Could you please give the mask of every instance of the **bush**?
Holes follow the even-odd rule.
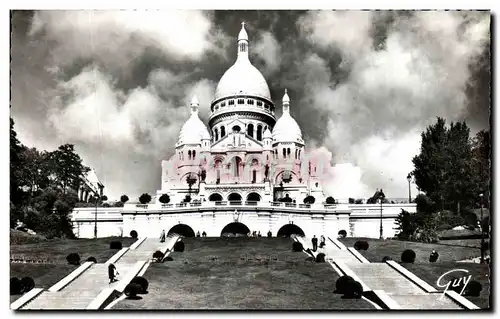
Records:
[[[173,261],[173,258],[171,256],[167,256],[165,259],[165,261]]]
[[[382,260],[382,262],[385,262],[391,260],[393,259],[389,256],[384,256]]]
[[[140,287],[141,288],[139,293],[142,294],[148,293],[147,292],[147,291],[149,284],[147,279],[141,276],[137,276],[133,278],[130,283],[134,283],[139,285]]]
[[[137,239],[138,237],[138,235],[137,231],[133,230],[130,232],[130,235],[132,238]]]
[[[355,199],[353,198],[349,198],[348,201],[349,204],[355,204]]]
[[[355,204],[363,204],[363,199],[356,199],[355,202]]]
[[[326,198],[326,204],[335,204],[335,199],[331,196],[330,196]]]
[[[142,204],[148,204],[151,200],[152,199],[150,195],[146,193],[142,194],[139,198],[139,202]]]
[[[125,288],[124,292],[127,297],[134,297],[141,292],[141,287],[139,284],[135,283],[129,283]]]
[[[25,277],[20,280],[21,286],[21,293],[25,293],[31,290],[35,287],[35,283],[33,279],[30,277]]]
[[[338,236],[343,237],[341,238],[345,238],[347,235],[347,234],[346,230],[341,230],[338,232]]]
[[[345,294],[344,292],[344,297],[349,298],[354,298],[358,299],[362,297],[363,291],[362,285],[357,281],[352,280],[347,282],[347,288]]]
[[[11,278],[10,279],[10,295],[17,295],[21,294],[22,288],[21,279],[20,281],[17,277],[13,277]]]
[[[183,241],[179,241],[175,243],[173,249],[174,247],[174,252],[183,252],[185,248],[184,242]]]
[[[113,241],[111,242],[110,243],[110,249],[115,249],[119,250],[123,248],[122,245],[123,244],[119,241]]]
[[[191,202],[191,196],[190,195],[186,195],[183,201],[184,203],[188,203]]]
[[[155,251],[153,254],[153,258],[157,260],[158,261],[159,261],[163,260],[164,256],[164,253],[160,251]]]
[[[79,265],[81,260],[79,254],[75,253],[70,253],[66,258],[66,259],[69,264],[75,265]]]
[[[323,253],[319,253],[316,257],[316,261],[317,263],[321,263],[325,262],[325,254]]]
[[[306,204],[313,204],[315,203],[315,199],[312,195],[308,195],[308,196],[304,198],[303,203]]]
[[[366,251],[369,247],[369,246],[368,242],[364,241],[356,241],[354,245],[354,248],[357,250],[364,250]]]
[[[164,204],[168,204],[170,202],[170,198],[168,194],[162,194],[159,199],[160,203]]]
[[[294,252],[302,252],[303,250],[303,245],[299,242],[295,241],[294,243],[293,241],[292,250]]]
[[[347,292],[349,282],[354,281],[354,280],[352,277],[344,275],[337,279],[336,284],[336,288],[335,293],[338,293],[343,294]]]
[[[404,250],[401,256],[401,261],[404,263],[414,263],[416,258],[416,253],[412,250]]]
[[[482,289],[482,284],[477,281],[471,281],[467,286],[467,287],[464,292],[464,295],[467,296],[477,297],[479,296]]]
[[[120,202],[122,203],[126,203],[129,199],[127,195],[122,195],[120,198]]]
[[[97,261],[95,257],[92,256],[87,259],[88,262],[92,262],[97,263]]]

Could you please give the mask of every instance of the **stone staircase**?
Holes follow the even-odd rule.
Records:
[[[146,261],[151,259],[154,252],[158,250],[165,252],[167,248],[173,247],[174,242],[177,238],[168,237],[164,243],[160,243],[158,239],[154,238],[146,238],[139,246],[134,249],[130,249],[114,263],[119,273],[118,281],[110,284],[108,274],[108,264],[94,264],[60,291],[53,292],[45,291],[27,304],[22,307],[22,310],[73,310],[86,309],[89,304],[106,288],[114,288],[120,283],[120,279],[125,277],[128,271],[132,269],[137,261]]]

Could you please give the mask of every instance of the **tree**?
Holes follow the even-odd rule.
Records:
[[[188,194],[190,197],[192,186],[196,183],[197,179],[195,177],[190,174],[191,175],[188,175],[186,179],[186,183],[188,184],[189,190]]]
[[[308,195],[305,199],[304,197],[304,204],[314,204],[315,200],[315,199],[312,195]]]
[[[84,176],[91,169],[82,164],[82,160],[78,154],[74,151],[74,145],[70,144],[63,144],[55,151],[49,153],[50,169],[54,179],[54,183],[62,190],[63,194],[69,189],[77,190],[80,185],[82,176]]]
[[[326,198],[326,204],[335,204],[335,199],[331,196],[330,196]]]
[[[415,169],[412,173],[415,178],[415,181],[420,190],[424,192],[432,201],[436,203],[436,208],[449,209],[460,211],[460,205],[468,207],[474,204],[477,191],[476,182],[474,175],[472,155],[472,144],[469,136],[470,132],[465,122],[451,123],[450,128],[446,128],[444,119],[438,118],[436,124],[429,126],[421,136],[421,150],[419,154],[413,158]]]
[[[129,199],[127,195],[122,195],[120,198],[120,200],[124,205]]]
[[[12,203],[16,206],[23,202],[22,193],[19,183],[21,175],[22,164],[20,158],[20,153],[23,147],[20,141],[18,140],[16,131],[14,129],[14,120],[10,117],[10,199]]]
[[[472,141],[472,158],[474,174],[476,181],[477,188],[476,193],[484,193],[484,202],[483,200],[484,207],[489,208],[490,189],[491,179],[491,137],[489,131],[482,130],[476,134]]]
[[[145,193],[143,194],[139,197],[139,200],[141,204],[146,204],[150,202],[152,198],[151,197],[149,194]]]
[[[18,182],[22,187],[27,189],[30,196],[34,196],[36,192],[49,186],[50,182],[49,175],[49,169],[47,157],[48,152],[40,152],[35,148],[31,148],[23,147],[19,154],[19,158],[22,164],[22,167],[19,171]]]
[[[170,202],[170,198],[168,194],[162,194],[159,199],[160,203],[164,204],[168,204]]]

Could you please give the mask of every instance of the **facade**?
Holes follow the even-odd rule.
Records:
[[[99,196],[103,196],[104,186],[100,181],[95,172],[92,168],[86,175],[82,177],[82,181],[78,190],[78,197],[80,202],[89,202],[89,200],[97,194],[99,194]]]
[[[316,170],[315,164],[307,158],[305,145],[300,127],[290,113],[291,102],[286,89],[281,102],[282,116],[276,120],[276,107],[271,97],[269,88],[264,77],[251,63],[249,56],[249,40],[243,24],[238,37],[238,49],[236,61],[224,74],[219,82],[213,99],[210,105],[210,116],[208,120],[208,127],[201,121],[198,115],[200,103],[195,95],[190,103],[191,115],[182,127],[175,149],[175,155],[170,159],[162,162],[162,175],[161,188],[157,193],[157,201],[162,194],[168,194],[172,203],[180,203],[186,201],[186,195],[192,200],[209,201],[229,201],[242,202],[275,201],[286,198],[301,204],[306,196],[313,196],[316,201],[323,202],[325,198]]]
[[[195,96],[190,103],[191,114],[181,129],[173,157],[162,162],[161,189],[157,191],[155,202],[148,204],[126,203],[123,208],[78,208],[73,211],[72,218],[76,237],[93,237],[95,225],[98,230],[97,237],[118,236],[128,236],[133,229],[142,237],[157,237],[162,230],[189,236],[204,232],[209,236],[219,236],[227,234],[244,235],[254,231],[266,236],[269,231],[274,236],[298,234],[312,237],[322,235],[334,237],[343,229],[349,236],[379,238],[393,237],[396,233],[395,220],[402,208],[411,213],[416,212],[416,204],[326,204],[320,179],[321,167],[308,155],[300,127],[289,112],[293,105],[286,89],[281,100],[282,115],[276,120],[276,107],[271,97],[269,88],[263,76],[251,63],[249,57],[249,40],[243,24],[238,37],[238,49],[236,61],[222,76],[210,106],[210,115],[206,126],[197,115],[201,104]],[[160,203],[163,194],[168,195],[168,202]],[[314,202],[303,202],[309,196],[314,197]]]

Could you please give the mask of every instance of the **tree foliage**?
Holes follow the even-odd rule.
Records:
[[[170,198],[168,194],[162,194],[159,199],[160,203],[164,204],[168,204],[170,202]]]
[[[139,202],[142,204],[148,204],[151,200],[152,199],[150,195],[146,193],[142,194],[139,198]]]
[[[120,198],[120,202],[125,203],[128,201],[129,201],[129,197],[128,196],[124,194],[124,196],[123,194]]]

